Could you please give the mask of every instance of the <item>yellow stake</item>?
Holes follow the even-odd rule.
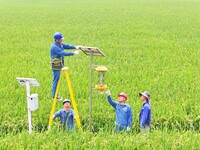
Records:
[[[70,94],[70,97],[72,101],[72,103],[74,110],[76,118],[76,120],[77,124],[81,131],[82,132],[81,124],[78,111],[76,103],[74,96],[74,94],[70,80],[69,73],[68,74],[68,69],[69,68],[65,67],[61,70],[64,70],[66,77],[66,79],[67,81]]]
[[[52,108],[50,115],[49,122],[48,130],[50,130],[51,126],[52,126],[53,118],[53,113],[54,115],[56,105],[58,93],[60,86],[60,81],[62,72],[60,70],[60,77],[57,85],[56,90],[53,101]]]

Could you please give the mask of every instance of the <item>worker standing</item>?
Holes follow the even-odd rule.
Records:
[[[62,34],[63,33],[57,32],[54,35],[54,41],[50,49],[51,63],[53,74],[52,92],[52,98],[54,98],[57,86],[60,76],[60,71],[64,66],[64,56],[72,56],[80,53],[80,50],[78,50],[74,52],[65,52],[64,49],[80,49],[80,47],[78,46],[74,46],[69,44],[65,44],[62,42],[64,38]],[[62,100],[62,98],[61,96],[57,96],[58,101],[59,100]]]
[[[140,111],[139,119],[140,125],[141,130],[142,134],[145,134],[149,132],[151,124],[151,118],[152,116],[150,102],[150,93],[146,91],[144,92],[139,93],[140,98],[143,103],[143,105]]]
[[[60,119],[60,123],[64,130],[69,131],[69,132],[73,131],[74,127],[74,122],[75,116],[74,111],[75,110],[71,109],[71,103],[69,99],[65,99],[63,102],[63,107],[65,108],[58,110],[60,111],[58,111],[53,115],[53,119],[57,117],[61,118]]]
[[[120,93],[118,96],[118,102],[115,102],[112,100],[110,91],[109,90],[105,93],[107,94],[108,102],[114,107],[116,114],[116,121],[114,132],[117,133],[121,131],[130,131],[130,130],[132,123],[132,110],[130,106],[126,103],[127,97],[128,96],[124,93]]]

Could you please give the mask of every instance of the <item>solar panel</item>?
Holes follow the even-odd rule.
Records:
[[[26,86],[26,82],[29,82],[29,85],[32,86],[40,86],[37,80],[33,78],[20,78],[18,77],[16,78],[19,83],[24,86]]]
[[[105,56],[97,47],[93,47],[81,46],[80,49],[81,50],[87,55],[90,55],[92,53],[93,56],[100,56],[105,57]]]

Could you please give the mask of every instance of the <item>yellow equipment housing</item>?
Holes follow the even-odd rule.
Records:
[[[104,72],[108,71],[107,67],[103,66],[100,66],[96,68],[96,71],[99,72]]]
[[[108,70],[107,67],[103,66],[100,66],[96,68],[97,73],[98,71],[99,77],[99,84],[96,85],[95,88],[100,91],[102,91],[108,88],[106,84],[105,83],[105,75]]]
[[[95,85],[95,88],[100,91],[102,91],[108,88],[106,84],[101,85],[97,84],[99,85]]]

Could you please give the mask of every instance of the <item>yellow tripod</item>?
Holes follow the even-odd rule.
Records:
[[[74,94],[71,83],[69,76],[68,69],[68,67],[65,67],[61,70],[63,70],[65,74],[67,83],[68,83],[69,93],[70,91],[70,96],[74,110],[76,118],[75,119],[79,128],[81,131],[82,133],[82,129],[81,125],[78,111],[76,103],[74,96]],[[55,111],[55,108],[57,100],[58,93],[60,86],[60,79],[59,79],[57,86],[55,95],[53,100],[52,109],[50,114],[49,123],[48,129],[50,129],[52,125],[53,119],[53,115]],[[60,73],[60,77],[61,78],[62,71]]]

